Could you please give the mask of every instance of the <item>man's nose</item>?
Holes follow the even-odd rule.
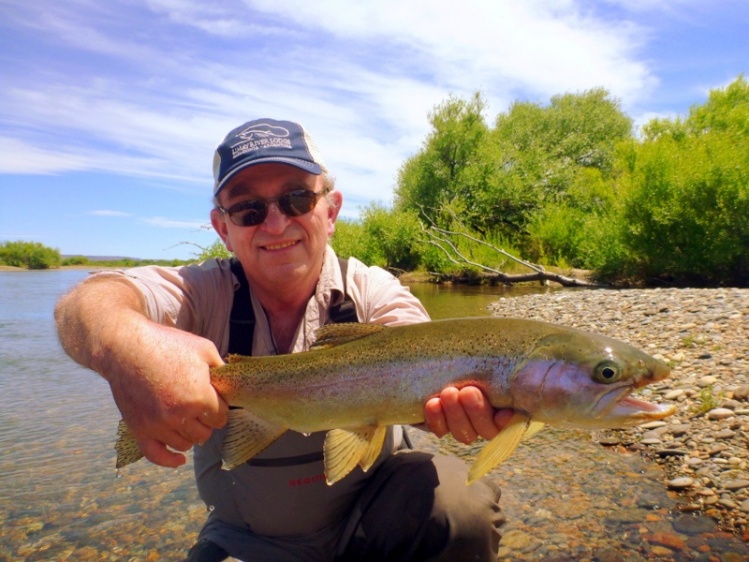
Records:
[[[280,209],[277,202],[275,201],[268,204],[268,213],[262,225],[263,228],[271,232],[281,232],[286,226],[289,219]]]

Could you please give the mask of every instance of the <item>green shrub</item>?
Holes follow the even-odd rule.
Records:
[[[633,188],[625,202],[623,216],[623,243],[628,248],[630,257],[628,268],[639,277],[646,279],[659,279],[679,284],[705,285],[726,284],[746,285],[749,274],[749,156],[749,142],[743,136],[710,132],[703,135],[676,140],[671,137],[662,137],[640,147],[637,168],[633,175]]]
[[[84,256],[73,256],[66,258],[62,262],[62,266],[88,265],[90,263],[88,258]]]
[[[335,226],[335,232],[331,241],[331,245],[339,257],[346,258],[353,256],[368,264],[371,263],[368,255],[364,238],[364,231],[362,222],[345,219],[337,219]]]
[[[29,269],[45,269],[59,267],[62,261],[59,250],[47,247],[38,242],[11,241],[0,244],[0,263],[11,266],[28,268]]]

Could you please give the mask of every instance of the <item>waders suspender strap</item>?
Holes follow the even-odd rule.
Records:
[[[228,353],[251,356],[255,322],[255,318],[250,295],[249,285],[240,262],[235,258],[231,258],[230,263],[231,270],[239,281],[240,287],[235,291],[230,320],[230,328]],[[339,262],[344,282],[344,299],[338,304],[333,306],[329,311],[331,322],[336,323],[358,322],[355,305],[346,292],[346,280],[348,260],[339,258]]]
[[[235,258],[231,258],[230,263],[231,270],[239,281],[240,286],[235,292],[230,318],[229,353],[251,356],[255,323],[255,317],[251,301],[249,285],[240,262]],[[345,291],[348,260],[338,258],[344,282],[344,298],[342,302],[330,308],[330,320],[335,323],[350,322],[358,322],[355,305]],[[319,461],[323,459],[323,451],[291,457],[283,458],[251,459],[247,464],[258,467],[277,467],[301,465]]]
[[[235,292],[230,318],[229,353],[251,356],[255,323],[255,318],[252,306],[248,282],[240,262],[235,258],[231,258],[230,263],[231,270],[238,279],[240,286]]]

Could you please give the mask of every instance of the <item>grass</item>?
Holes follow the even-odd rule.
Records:
[[[702,388],[696,398],[696,402],[693,408],[694,415],[698,416],[706,413],[713,409],[717,408],[720,404],[722,397],[722,393],[716,393],[712,385]]]

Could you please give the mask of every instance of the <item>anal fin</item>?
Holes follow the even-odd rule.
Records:
[[[265,420],[253,414],[246,409],[229,409],[227,429],[222,446],[222,469],[231,470],[244,463],[258,454],[282,435],[287,429],[276,424]]]
[[[358,464],[363,471],[366,472],[371,468],[379,456],[382,449],[385,437],[387,433],[387,426],[377,426],[374,430],[364,456],[360,460]]]

